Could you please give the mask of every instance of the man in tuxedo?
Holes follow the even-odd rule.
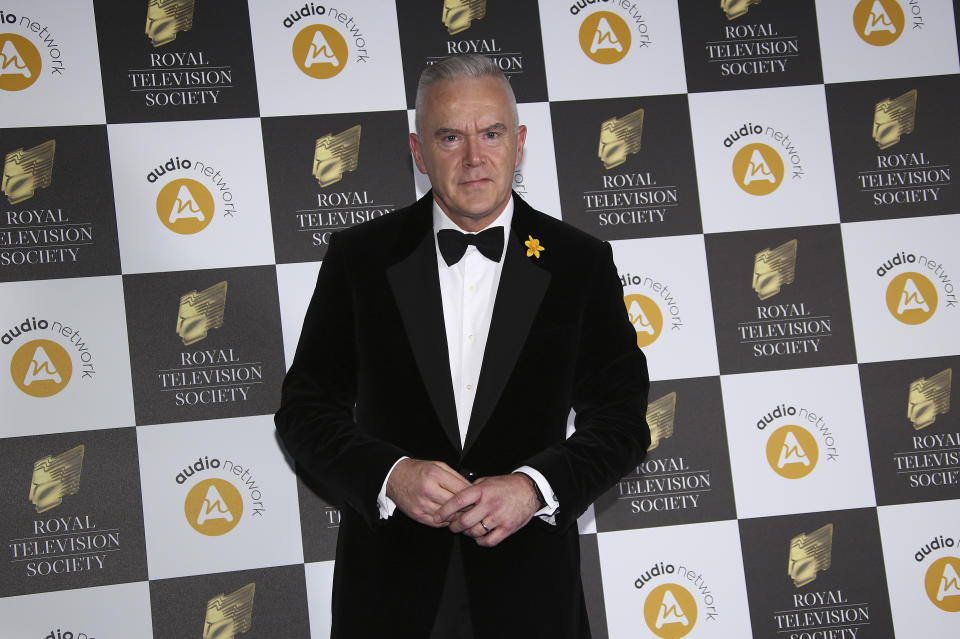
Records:
[[[509,82],[492,62],[481,56],[459,56],[430,67],[421,76],[416,102],[417,132],[409,137],[416,168],[430,176],[432,191],[412,206],[336,234],[328,247],[276,417],[277,430],[302,471],[330,499],[342,503],[332,602],[334,637],[477,637],[590,637],[579,572],[578,517],[596,497],[642,460],[650,440],[646,423],[647,369],[622,301],[622,290],[608,245],[531,208],[510,189],[526,138]],[[570,408],[576,410],[575,433],[565,437]]]

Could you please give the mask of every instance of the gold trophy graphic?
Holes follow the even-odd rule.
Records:
[[[640,108],[620,118],[614,117],[602,122],[599,142],[598,157],[604,163],[604,168],[608,170],[624,163],[629,155],[640,152],[644,117],[644,109]]]
[[[316,140],[315,153],[313,165],[313,174],[321,187],[326,187],[338,182],[342,179],[345,172],[356,170],[358,166],[359,144],[361,133],[361,125],[356,125],[338,134],[327,134]]]
[[[203,639],[233,639],[236,635],[248,632],[252,625],[252,613],[255,590],[255,583],[250,583],[232,593],[226,595],[222,593],[209,600],[207,604],[203,635]]]
[[[442,22],[451,36],[468,29],[471,25],[473,20],[485,18],[486,0],[443,0]]]
[[[907,408],[907,417],[912,423],[915,430],[920,430],[929,426],[935,422],[937,414],[946,414],[950,409],[950,396],[952,384],[952,369],[948,368],[928,378],[921,377],[910,384]]]
[[[29,500],[35,505],[37,514],[43,513],[61,505],[64,496],[78,493],[85,446],[79,445],[56,456],[49,455],[38,460],[34,463],[34,467],[29,494]]]
[[[200,292],[193,290],[181,296],[176,330],[186,347],[207,337],[209,330],[221,327],[223,323],[227,286],[227,281],[222,281]]]
[[[898,143],[903,135],[914,132],[917,99],[918,93],[915,88],[894,99],[887,98],[878,102],[875,106],[873,129],[873,138],[877,143],[879,149],[886,149]]]
[[[179,32],[189,31],[192,27],[195,4],[195,0],[148,0],[145,33],[150,39],[154,47],[162,46],[174,40]]]
[[[647,450],[650,451],[657,448],[661,440],[671,437],[674,432],[674,427],[677,392],[672,392],[650,403],[647,410],[646,417],[651,433],[651,443]]]
[[[1,188],[11,204],[17,204],[34,196],[36,189],[49,187],[52,179],[52,171],[56,142],[52,139],[26,150],[19,148],[7,154],[5,160]]]
[[[793,283],[795,278],[796,259],[798,241],[793,239],[773,249],[766,248],[755,254],[755,258],[752,287],[757,293],[760,300],[765,300],[779,293],[782,286]]]
[[[721,7],[725,14],[728,20],[733,20],[747,13],[751,5],[759,4],[762,0],[721,0]]]
[[[830,568],[832,559],[833,523],[829,523],[810,533],[802,533],[793,538],[790,543],[788,563],[788,573],[797,589],[815,580],[819,572]]]

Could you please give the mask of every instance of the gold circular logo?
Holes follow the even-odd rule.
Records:
[[[960,558],[949,556],[938,559],[929,566],[924,579],[924,584],[927,595],[932,603],[942,610],[949,612],[960,612]]]
[[[689,633],[696,623],[698,611],[694,598],[686,589],[679,585],[671,583],[666,583],[658,586],[650,592],[644,604],[644,618],[651,631],[658,637],[665,639],[678,639]]]
[[[853,20],[855,31],[862,40],[873,46],[885,46],[891,44],[899,38],[905,26],[905,20],[903,11],[897,0],[861,0],[854,9]]]
[[[14,353],[10,366],[11,375],[14,382],[24,393],[34,397],[49,397],[58,393],[69,384],[72,373],[72,361],[66,349],[56,342],[45,339],[35,339],[24,344]]]
[[[732,168],[734,178],[739,187],[749,194],[759,196],[766,195],[776,190],[782,182],[784,175],[784,166],[780,155],[771,147],[762,143],[751,143],[740,149],[734,157]]]
[[[766,453],[768,463],[775,472],[783,477],[790,479],[797,479],[807,476],[816,466],[819,454],[819,449],[815,439],[805,428],[795,425],[786,425],[779,428],[771,434],[767,442]]]
[[[243,511],[243,500],[237,488],[228,481],[216,477],[199,482],[188,492],[184,505],[184,510],[187,521],[196,531],[209,536],[218,536],[230,532],[240,521]]]
[[[936,311],[938,300],[936,288],[928,278],[921,274],[914,272],[905,272],[896,276],[889,284],[886,293],[886,303],[889,311],[896,319],[906,324],[915,325],[923,323],[930,319]]]
[[[3,32],[0,36],[0,89],[8,91],[19,91],[30,87],[39,77],[42,66],[41,56],[35,45],[27,39],[17,34]]]
[[[347,63],[349,54],[346,42],[339,32],[330,26],[319,24],[304,27],[294,38],[292,49],[294,61],[303,73],[315,79],[325,79],[333,77],[341,72]]]
[[[582,23],[579,32],[579,42],[584,53],[592,60],[598,63],[605,64],[615,63],[622,59],[629,51],[631,42],[631,35],[629,27],[619,15],[606,11],[598,11],[587,16]]]
[[[156,208],[160,221],[169,229],[180,234],[193,234],[201,231],[208,226],[214,217],[215,209],[214,199],[207,188],[198,181],[185,178],[181,178],[172,181],[163,186],[158,194],[156,202]]]
[[[629,318],[637,333],[637,345],[642,348],[651,344],[658,338],[662,331],[663,325],[663,318],[661,310],[655,302],[648,297],[640,294],[632,294],[624,297],[624,301]]]

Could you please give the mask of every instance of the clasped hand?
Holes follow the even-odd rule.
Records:
[[[448,527],[453,533],[462,533],[476,540],[477,544],[484,547],[493,547],[527,524],[539,507],[539,501],[528,477],[519,473],[479,478],[473,484],[443,462],[411,459],[404,459],[396,465],[387,482],[387,494],[408,517],[422,524],[433,527]]]

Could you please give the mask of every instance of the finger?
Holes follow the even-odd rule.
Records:
[[[513,532],[503,527],[497,527],[499,528],[492,529],[491,532],[475,539],[476,543],[480,546],[489,548],[497,545],[505,539]]]
[[[452,521],[455,514],[479,501],[482,492],[471,486],[468,487],[451,496],[439,509],[435,515],[438,521]]]
[[[436,474],[433,478],[439,485],[451,493],[455,493],[469,486],[470,482],[443,462],[434,462],[435,470]]]

